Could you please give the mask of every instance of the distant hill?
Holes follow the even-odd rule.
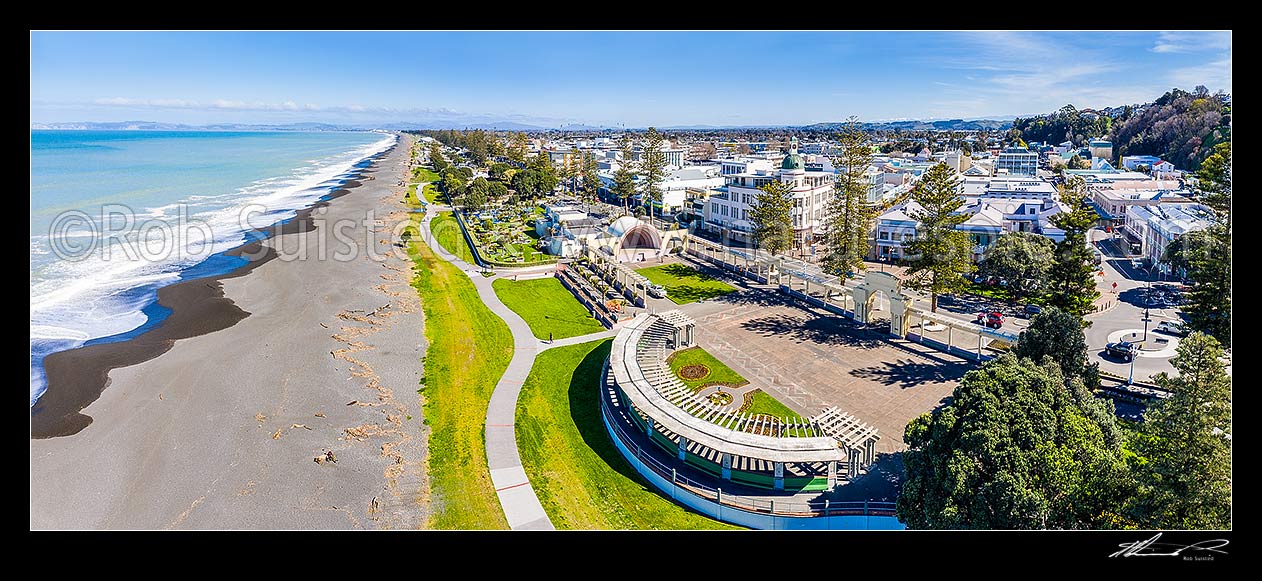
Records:
[[[1053,113],[1017,118],[1013,124],[1023,141],[1056,144],[1070,140],[1077,146],[1085,146],[1091,139],[1104,138],[1112,142],[1114,159],[1132,155],[1154,155],[1171,162],[1179,169],[1196,170],[1215,144],[1230,140],[1231,96],[1224,93],[1211,94],[1203,87],[1198,87],[1192,92],[1174,88],[1152,102],[1095,109],[1077,109],[1070,103]]]
[[[1012,120],[992,119],[975,119],[971,120],[957,119],[950,120],[933,120],[929,121],[915,120],[876,122],[864,122],[860,124],[863,129],[868,130],[887,131],[904,130],[909,131],[932,130],[979,131],[1001,130],[1009,128],[1012,124]],[[815,123],[800,128],[806,130],[839,130],[845,126],[844,122]]]

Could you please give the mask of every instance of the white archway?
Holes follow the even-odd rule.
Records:
[[[907,310],[912,301],[912,297],[902,293],[900,280],[891,273],[868,271],[863,282],[854,289],[855,315],[856,320],[865,324],[870,322],[872,300],[878,291],[883,292],[889,298],[890,308],[890,334],[900,337],[906,336],[909,323]]]

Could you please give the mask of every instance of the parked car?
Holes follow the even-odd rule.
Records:
[[[998,328],[1002,326],[1004,322],[1004,316],[999,311],[992,311],[987,313],[977,313],[976,323],[983,324],[989,327]]]
[[[1126,341],[1119,341],[1106,344],[1106,353],[1113,356],[1118,357],[1128,362],[1134,359],[1140,349],[1137,344]]]
[[[1159,323],[1154,329],[1154,331],[1182,337],[1187,335],[1187,330],[1184,324],[1181,321],[1165,320]]]
[[[654,284],[648,285],[647,291],[649,295],[655,298],[666,298],[667,295],[665,289],[660,285]]]
[[[1041,313],[1042,311],[1041,306],[1032,304],[1028,304],[1024,307],[1024,311],[1027,317],[1032,317]]]

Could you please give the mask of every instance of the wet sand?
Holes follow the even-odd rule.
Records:
[[[406,137],[335,197],[276,229],[271,238],[237,250],[253,262],[225,276],[187,281],[159,290],[159,301],[174,311],[160,327],[131,341],[90,346],[48,357],[49,390],[32,412],[31,469],[31,528],[113,528],[417,528],[428,515],[424,469],[426,433],[417,392],[424,346],[422,311],[410,283],[410,261],[392,256],[377,261],[362,251],[366,243],[385,255],[394,222],[405,218],[399,180],[405,170],[410,138]],[[334,254],[348,246],[338,238],[354,240],[362,250],[351,260],[335,260]],[[325,450],[334,451],[337,463],[314,463]],[[327,249],[323,260],[316,255],[321,236]],[[293,258],[299,247],[311,249],[304,258]],[[364,222],[370,211],[377,220]]]

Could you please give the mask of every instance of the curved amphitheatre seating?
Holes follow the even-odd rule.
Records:
[[[615,339],[609,359],[608,394],[615,405],[629,404],[643,427],[661,443],[664,438],[684,451],[724,467],[724,478],[732,469],[755,472],[775,471],[774,488],[782,488],[784,471],[787,466],[809,467],[808,473],[822,465],[827,472],[829,488],[835,485],[838,468],[845,466],[847,477],[853,479],[874,460],[877,430],[833,406],[803,421],[737,412],[712,404],[707,398],[698,395],[675,376],[664,360],[670,352],[691,342],[693,319],[677,310],[656,314],[641,314],[624,326]]]

